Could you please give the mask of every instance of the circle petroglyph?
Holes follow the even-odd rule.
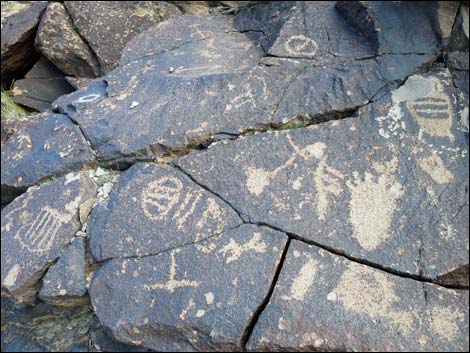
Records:
[[[183,187],[182,181],[177,178],[169,176],[164,176],[148,184],[148,187],[143,190],[142,197],[142,208],[145,215],[152,220],[159,220],[167,216],[170,211],[171,211],[178,201],[180,197],[180,193]]]
[[[289,54],[297,56],[308,57],[313,57],[317,51],[318,47],[317,43],[313,39],[303,36],[305,35],[294,35],[289,38],[285,43],[284,48]]]

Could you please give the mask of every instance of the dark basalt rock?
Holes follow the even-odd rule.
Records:
[[[174,15],[182,14],[175,5],[162,2],[130,1],[105,1],[90,3],[86,1],[65,1],[64,4],[73,21],[74,25],[77,29],[79,33],[90,46],[97,58],[101,66],[102,71],[107,72],[116,67],[122,51],[126,44],[131,38],[149,28]]]
[[[8,202],[26,190],[29,186],[34,185],[47,178],[63,175],[69,172],[83,168],[94,164],[94,157],[91,149],[83,137],[79,128],[75,125],[64,115],[49,113],[45,113],[32,117],[11,136],[2,146],[1,153],[1,181],[2,203]]]
[[[159,351],[232,350],[240,350],[243,342],[244,333],[267,294],[287,239],[285,235],[267,228],[250,225],[243,225],[221,235],[199,243],[171,250],[158,255],[132,259],[113,259],[105,263],[95,274],[90,290],[90,294],[93,306],[98,317],[105,327],[109,328],[118,340],[132,343]]]
[[[226,229],[235,227],[242,222],[234,210],[210,193],[191,181],[188,177],[174,167],[155,164],[136,164],[121,175],[120,179],[107,204],[96,207],[90,217],[88,228],[88,232],[90,239],[90,247],[93,257],[98,261],[116,257],[143,256],[154,254],[187,244],[203,240],[209,237],[220,234]]]
[[[468,333],[469,328],[468,313],[469,298],[468,291],[458,291],[395,276],[367,266],[355,263],[312,246],[293,241],[290,246],[280,275],[269,303],[261,315],[248,344],[248,350],[273,351],[293,350],[298,351],[376,351],[467,351],[469,346]]]
[[[229,143],[218,143],[207,150],[184,156],[175,162],[197,181],[219,195],[253,222],[266,223],[357,258],[384,266],[393,270],[434,279],[469,263],[468,249],[468,216],[468,135],[461,130],[451,77],[446,70],[409,78],[404,85],[387,97],[358,111],[357,117],[313,126],[304,129],[245,137]]]
[[[85,239],[81,237],[76,237],[72,242],[64,251],[61,255],[57,263],[50,267],[43,279],[43,284],[39,294],[39,298],[48,303],[60,305],[78,305],[86,303],[89,299],[84,296],[87,294],[86,279],[88,265],[85,256],[86,244]]]
[[[1,279],[2,293],[6,292],[16,300],[27,303],[33,302],[38,289],[39,281],[47,268],[58,258],[68,242],[72,240],[75,234],[80,228],[80,222],[78,216],[79,206],[96,195],[96,184],[84,173],[71,173],[40,187],[33,187],[2,210],[1,225]]]
[[[9,82],[14,78],[19,77],[32,66],[36,59],[37,55],[34,50],[34,38],[40,19],[46,8],[48,2],[42,1],[34,1],[30,6],[6,18],[2,21],[1,36],[1,78],[2,82]]]
[[[63,4],[55,2],[49,4],[39,26],[35,42],[36,49],[41,52],[59,68],[66,75],[78,77],[95,77],[100,75],[101,70],[93,52],[89,47],[87,43],[83,40],[75,29],[74,25]]]

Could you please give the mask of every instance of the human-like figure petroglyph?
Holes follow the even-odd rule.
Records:
[[[301,35],[296,35],[292,36],[285,42],[284,47],[287,52],[293,56],[308,57],[312,58],[315,54],[318,48],[317,43],[312,39],[300,34]]]
[[[142,191],[142,208],[145,215],[152,220],[159,220],[164,219],[177,203],[179,201],[183,187],[182,181],[175,177],[169,176],[164,176],[152,182]]]
[[[199,281],[193,281],[185,279],[179,280],[175,279],[177,274],[176,271],[177,267],[176,262],[175,255],[180,252],[180,249],[173,249],[170,254],[170,261],[169,278],[167,282],[163,283],[157,283],[150,285],[144,285],[144,288],[148,290],[153,289],[162,289],[166,290],[172,294],[177,288],[186,287],[197,287],[202,283]]]
[[[437,94],[436,92],[435,97],[429,97],[407,102],[406,104],[408,109],[419,125],[418,139],[423,142],[423,134],[425,133],[432,137],[434,136],[443,137],[447,137],[452,142],[455,140],[452,132],[452,106],[448,96],[444,94]]]
[[[20,242],[22,247],[27,249],[31,252],[42,252],[50,250],[62,226],[68,222],[63,215],[57,210],[46,206],[44,206],[34,220],[22,226],[15,235],[14,238]]]

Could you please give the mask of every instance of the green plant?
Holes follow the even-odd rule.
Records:
[[[1,119],[8,119],[20,117],[26,115],[26,111],[19,105],[14,101],[7,90],[5,90],[2,86],[1,91]]]

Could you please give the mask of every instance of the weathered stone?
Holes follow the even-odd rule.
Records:
[[[64,74],[52,63],[45,57],[41,56],[38,60],[33,66],[25,75],[25,79],[52,79],[54,78],[59,79],[64,77]]]
[[[40,22],[35,42],[36,49],[51,60],[59,69],[67,75],[78,77],[95,77],[100,75],[100,67],[96,59],[94,54],[87,44],[75,30],[74,25],[63,4],[55,2],[49,4],[45,13]]]
[[[468,291],[456,291],[389,274],[380,270],[350,261],[344,258],[294,240],[291,243],[272,297],[259,319],[247,346],[249,350],[344,351],[467,351],[469,346],[468,332],[469,328],[468,312],[469,298]]]
[[[43,279],[43,285],[39,293],[39,298],[48,303],[54,304],[71,305],[84,304],[89,300],[85,296],[87,292],[86,283],[86,272],[87,264],[85,256],[86,246],[85,239],[79,237],[74,239],[70,245],[64,250],[56,264],[50,267]]]
[[[133,1],[99,1],[91,3],[86,1],[65,1],[66,8],[72,19],[75,26],[80,34],[86,41],[96,55],[103,71],[108,72],[117,66],[122,50],[130,39],[137,34],[170,17],[181,13],[176,6],[163,2]]]
[[[42,112],[44,112],[51,109],[51,103],[61,96],[74,91],[73,87],[63,78],[53,78],[23,79],[15,81],[13,88],[11,91],[12,99],[16,102],[22,105],[36,110]]]
[[[93,80],[94,79],[88,78],[79,78],[67,76],[65,78],[70,85],[76,89],[84,88],[85,87],[90,84]]]
[[[122,174],[107,204],[97,206],[92,212],[88,225],[88,235],[90,239],[90,247],[93,257],[98,261],[116,257],[141,256],[158,253],[187,244],[197,242],[209,237],[222,233],[225,229],[236,227],[241,221],[236,212],[213,195],[196,184],[181,172],[172,166],[153,164],[136,164]]]
[[[31,115],[27,115],[20,117],[16,117],[12,119],[2,119],[0,125],[1,123],[1,143],[2,149],[4,143],[19,129],[23,126],[27,124],[27,122],[31,119]]]
[[[461,5],[459,13],[455,21],[454,27],[453,27],[450,40],[449,39],[448,51],[452,52],[453,51],[467,52],[468,57],[469,45],[469,36],[470,38],[469,30],[469,8]]]
[[[357,117],[290,131],[244,137],[226,144],[218,143],[203,151],[183,157],[175,162],[199,183],[216,193],[253,222],[266,223],[357,258],[395,270],[434,279],[469,263],[468,217],[469,213],[468,194],[468,135],[461,130],[454,98],[454,90],[448,70],[410,77],[404,85],[379,101],[360,110]]]
[[[346,1],[338,1],[336,5],[339,12],[352,27],[365,38],[369,41],[377,54],[391,53],[396,54],[405,54],[410,53],[421,54],[434,52],[438,49],[447,44],[459,5],[458,2],[447,2],[443,1],[428,3],[416,1],[402,2]]]
[[[62,250],[80,228],[80,223],[78,219],[78,209],[80,204],[95,196],[96,186],[92,180],[84,173],[71,173],[53,181],[49,184],[30,188],[26,193],[15,200],[2,210],[1,231],[1,277],[2,293],[6,292],[20,302],[31,302],[35,297],[39,280],[51,263],[59,257]]]
[[[54,352],[58,351],[63,352],[84,352],[88,351],[88,342],[89,340],[88,331],[96,317],[94,315],[90,305],[73,308],[67,308],[38,303],[35,305],[21,305],[15,304],[10,298],[2,296],[2,333],[1,338],[2,348],[2,352]]]
[[[298,59],[279,59],[277,64],[257,65],[264,55],[263,34],[256,30],[236,31],[236,24],[220,17],[179,16],[161,23],[131,40],[123,54],[120,67],[108,74],[100,87],[96,81],[89,87],[59,99],[53,104],[56,109],[69,115],[80,125],[87,138],[97,151],[97,157],[104,163],[125,167],[132,162],[176,154],[203,143],[217,140],[220,135],[225,136],[287,123],[299,116],[305,117],[328,116],[355,109],[371,100],[392,81],[403,79],[434,59],[435,55],[386,55],[350,63],[337,63],[327,67],[316,67],[314,60]],[[352,57],[345,46],[343,59]],[[336,11],[333,6],[325,6],[329,13]],[[155,97],[154,91],[161,92]]]
[[[105,327],[109,328],[117,339],[124,342],[129,342],[160,351],[228,350],[241,349],[246,330],[268,292],[287,239],[282,233],[254,225],[243,225],[238,228],[230,230],[221,235],[199,243],[171,250],[155,256],[133,259],[115,259],[107,261],[96,273],[90,288],[90,295],[96,314]]]
[[[31,5],[3,19],[1,23],[1,78],[2,82],[7,82],[16,77],[20,77],[27,70],[32,66],[36,59],[37,55],[34,51],[34,36],[41,17],[47,5],[46,1],[34,1]]]
[[[45,113],[32,117],[22,126],[2,145],[1,154],[1,183],[2,203],[11,201],[28,187],[36,184],[47,178],[63,175],[71,171],[94,164],[94,158],[91,149],[83,137],[78,126],[74,125],[65,115]]]

